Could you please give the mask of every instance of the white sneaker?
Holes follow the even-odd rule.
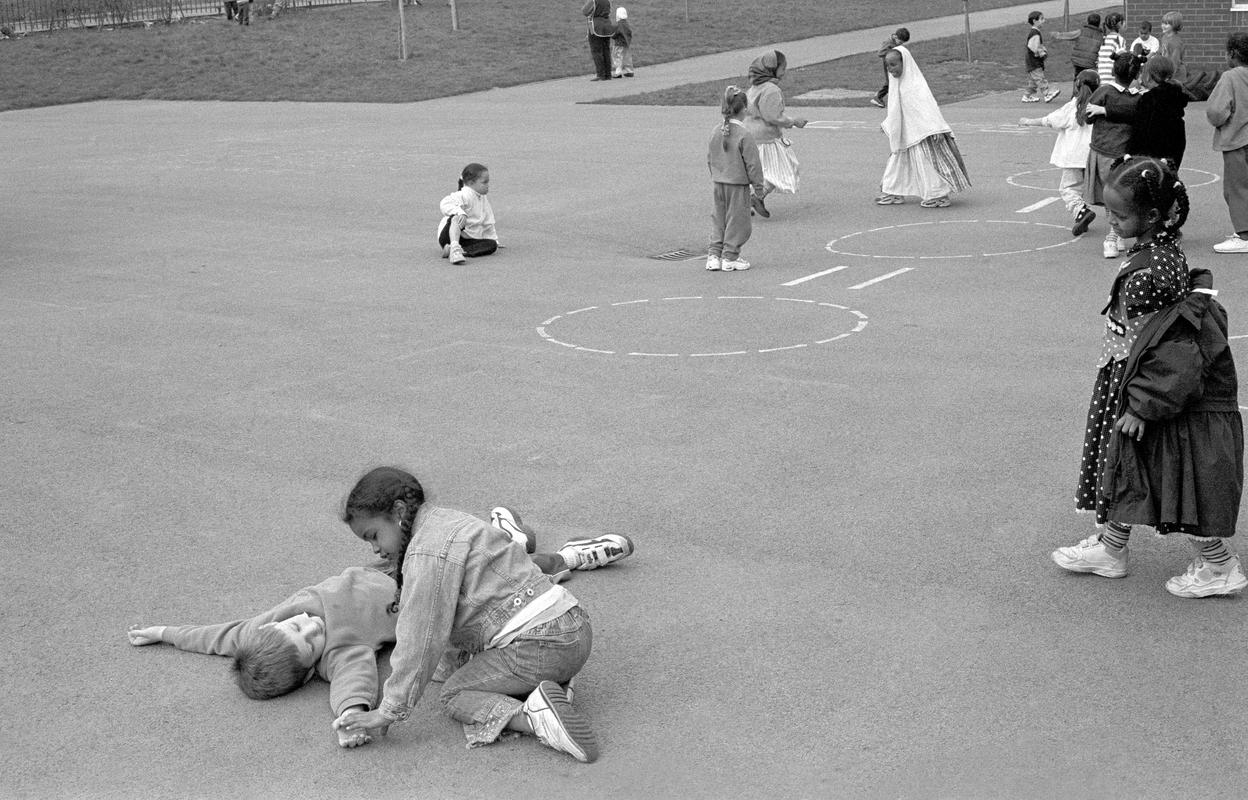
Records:
[[[596,740],[586,719],[573,708],[562,688],[554,682],[547,680],[540,683],[527,698],[522,709],[537,738],[548,747],[570,754],[579,761],[589,763],[597,760],[598,752]]]
[[[627,536],[616,534],[605,534],[592,539],[570,540],[557,551],[572,569],[581,570],[591,570],[613,563],[634,553],[634,545]]]
[[[441,253],[441,258],[448,258],[450,251],[450,245],[443,245]]]
[[[1214,245],[1213,250],[1218,253],[1231,254],[1248,253],[1248,239],[1242,239],[1238,234],[1234,234],[1222,242]]]
[[[750,263],[744,259],[739,257],[735,260],[722,260],[721,267],[723,271],[744,271],[750,269]]]
[[[453,244],[449,246],[449,259],[451,264],[462,264],[466,262],[466,257],[461,245]]]
[[[708,254],[706,262],[706,270],[711,271],[717,271],[721,270],[722,262],[721,258],[719,256]]]
[[[1171,594],[1185,598],[1200,598],[1214,596],[1235,595],[1248,586],[1248,579],[1241,570],[1238,556],[1233,556],[1225,571],[1218,571],[1202,558],[1195,559],[1183,574],[1170,578],[1164,586]]]
[[[490,513],[490,521],[492,526],[508,535],[516,543],[524,547],[527,553],[531,554],[536,551],[537,541],[536,534],[527,526],[522,524],[518,513],[507,507],[499,506],[493,508]]]
[[[1108,259],[1117,258],[1120,253],[1117,237],[1110,233],[1105,239],[1103,243],[1103,256]]]
[[[1083,573],[1090,573],[1109,578],[1121,578],[1126,576],[1129,556],[1128,549],[1124,547],[1120,556],[1113,555],[1099,540],[1099,536],[1094,534],[1073,546],[1059,548],[1051,553],[1051,558],[1056,564],[1066,570]]]

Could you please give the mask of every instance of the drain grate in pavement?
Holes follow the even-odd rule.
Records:
[[[678,249],[673,251],[658,254],[650,257],[654,259],[666,261],[679,261],[696,259],[704,256],[705,252],[698,252],[685,249]]]

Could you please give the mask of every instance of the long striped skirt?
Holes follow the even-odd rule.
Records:
[[[882,179],[882,191],[887,194],[917,196],[924,200],[946,196],[954,192],[962,191],[972,186],[954,138],[948,133],[931,135],[903,152],[891,154]]]
[[[777,191],[783,193],[797,193],[799,179],[799,163],[790,144],[783,138],[758,144],[758,147],[765,181]]]

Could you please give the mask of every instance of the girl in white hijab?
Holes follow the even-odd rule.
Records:
[[[887,111],[882,127],[888,137],[891,154],[882,179],[882,193],[874,201],[881,205],[902,204],[908,195],[920,197],[923,208],[940,208],[950,205],[949,194],[969,188],[971,184],[957,145],[921,71],[906,47],[899,46],[885,54],[885,66],[890,75]]]

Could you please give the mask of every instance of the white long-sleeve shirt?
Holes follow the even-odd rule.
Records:
[[[494,213],[487,196],[477,192],[469,186],[465,186],[443,198],[440,203],[440,209],[444,219],[439,222],[439,233],[446,217],[462,215],[466,218],[461,229],[462,234],[474,239],[491,239],[497,241],[498,237],[496,230]]]
[[[1065,104],[1042,118],[1042,125],[1058,130],[1058,135],[1051,154],[1050,163],[1057,167],[1082,169],[1087,165],[1092,129],[1092,124],[1079,125],[1077,118],[1077,99],[1073,98]]]

